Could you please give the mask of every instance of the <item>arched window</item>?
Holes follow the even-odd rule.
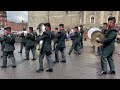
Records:
[[[90,19],[90,23],[92,23],[90,24],[95,23],[95,19],[94,16],[91,16]]]

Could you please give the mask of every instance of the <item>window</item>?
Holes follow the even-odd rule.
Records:
[[[90,24],[95,23],[95,19],[94,16],[91,16],[90,19],[90,23],[92,23]]]

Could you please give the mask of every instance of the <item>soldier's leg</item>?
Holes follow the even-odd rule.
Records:
[[[61,48],[60,50],[62,58],[62,61],[66,61],[65,53],[64,52],[64,48]]]
[[[109,57],[107,59],[110,67],[110,71],[115,71],[114,62],[112,58],[113,54],[112,52]]]
[[[4,51],[3,51],[3,66],[5,66],[6,68],[7,64],[7,60],[8,52]]]
[[[16,61],[14,55],[14,51],[10,51],[10,53],[9,54],[12,61],[12,66],[16,66]]]
[[[30,47],[26,46],[26,50],[25,51],[26,55],[26,59],[29,59],[29,55]]]
[[[59,49],[57,47],[55,50],[55,61],[58,62],[59,62]]]
[[[77,44],[75,48],[76,48],[78,55],[80,55],[81,54],[79,44]]]
[[[108,72],[107,71],[107,58],[105,57],[104,56],[102,52],[101,59],[101,67],[102,71]]]
[[[51,57],[51,55],[47,55],[46,53],[47,63],[48,61],[48,67],[49,69],[53,69],[53,61]]]
[[[69,56],[75,47],[75,44],[73,43],[69,51]]]
[[[54,41],[53,46],[53,50],[55,50],[55,47],[56,45]]]
[[[81,46],[83,49],[83,39],[81,42]]]
[[[22,43],[21,42],[20,49],[20,53],[22,53],[23,48],[24,44]]]
[[[33,59],[36,59],[36,47],[35,46],[31,48],[32,53],[33,55]]]
[[[41,54],[40,53],[39,60],[39,69],[42,69],[43,71],[43,59],[45,55],[45,53]]]

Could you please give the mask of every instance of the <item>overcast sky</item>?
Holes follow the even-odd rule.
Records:
[[[28,11],[7,11],[7,20],[18,22],[21,22],[22,20],[26,22],[28,22]]]

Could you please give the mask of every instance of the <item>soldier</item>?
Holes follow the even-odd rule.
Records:
[[[75,30],[74,35],[70,38],[73,38],[73,42],[71,48],[71,50],[70,48],[68,55],[69,53],[69,56],[74,48],[77,52],[79,56],[81,53],[80,54],[80,49],[79,42],[80,42],[82,38],[78,29],[78,27],[75,27],[74,30]]]
[[[80,42],[80,46],[82,50],[83,47],[83,38],[84,34],[83,25],[80,25],[80,29],[81,37],[82,38]]]
[[[20,52],[18,52],[22,54],[23,47],[25,47],[26,43],[26,39],[24,33],[24,32],[20,34],[22,35],[18,36],[22,38],[21,39]]]
[[[103,74],[107,74],[107,61],[108,61],[110,68],[110,74],[115,74],[115,71],[114,62],[112,58],[113,57],[113,53],[115,49],[115,41],[117,34],[117,30],[116,32],[115,25],[116,21],[115,17],[109,17],[108,20],[108,29],[106,30],[105,37],[103,40],[101,40],[97,38],[96,40],[98,43],[102,43],[103,44],[102,48],[101,59],[101,63],[102,71],[99,73],[103,75]]]
[[[66,63],[66,60],[64,50],[66,48],[65,43],[65,39],[67,39],[67,37],[66,33],[64,29],[64,24],[60,24],[59,27],[60,30],[56,35],[57,40],[58,38],[56,47],[55,52],[55,59],[54,63],[58,63],[59,61],[59,54],[58,54],[60,50],[62,57],[62,61],[60,62]]]
[[[26,37],[26,59],[23,60],[29,60],[29,51],[31,50],[33,55],[33,59],[31,60],[36,60],[36,44],[35,33],[33,31],[33,27],[29,27],[29,33],[26,35],[25,39]]]
[[[49,69],[45,71],[48,72],[53,72],[53,62],[51,58],[51,53],[52,55],[51,50],[52,52],[51,40],[53,39],[54,35],[51,31],[51,27],[50,23],[46,23],[45,26],[45,30],[47,31],[43,32],[43,33],[38,39],[38,44],[40,40],[43,40],[43,44],[40,52],[40,56],[39,60],[40,68],[37,70],[35,71],[39,73],[39,72],[43,72],[44,71],[43,66],[43,59],[45,55],[46,55],[48,63],[48,65]]]
[[[104,35],[106,31],[108,26],[107,23],[103,23],[102,33],[103,31]],[[102,46],[99,46],[97,52],[97,56],[101,55]]]
[[[6,30],[6,35],[4,35],[1,39],[1,41],[5,41],[5,44],[3,52],[3,66],[0,68],[7,68],[7,59],[8,55],[9,55],[12,61],[12,67],[15,68],[16,67],[16,63],[14,55],[14,51],[15,49],[14,45],[15,41],[15,37],[11,32],[11,27],[7,27]]]

